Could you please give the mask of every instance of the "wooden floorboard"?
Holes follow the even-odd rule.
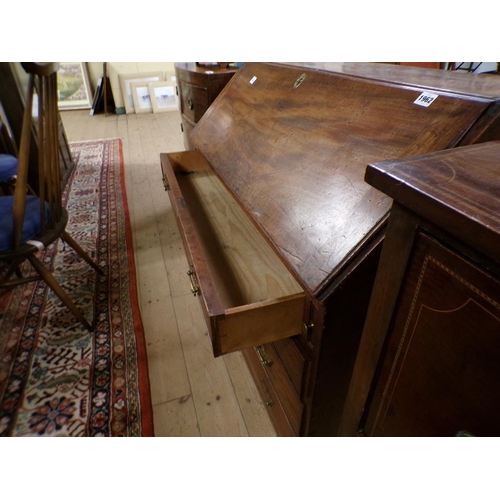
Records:
[[[145,332],[156,436],[196,437],[201,436],[272,436],[276,435],[241,353],[236,352],[219,358],[214,358],[198,299],[192,295],[187,276],[187,262],[171,205],[162,184],[159,157],[160,153],[184,150],[179,113],[175,111],[157,114],[149,113],[129,115],[101,114],[90,116],[89,110],[70,110],[60,112],[69,142],[111,138],[122,138],[126,187],[132,227],[140,309]]]

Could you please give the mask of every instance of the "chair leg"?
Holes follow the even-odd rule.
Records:
[[[66,232],[68,231],[63,231],[62,238],[92,267],[100,274],[104,274],[102,270],[90,257],[72,237]]]
[[[52,275],[33,254],[27,258],[41,277],[50,287],[70,310],[85,328],[90,331],[93,331],[93,328],[73,302],[69,296],[62,288]]]
[[[2,282],[7,282],[14,273],[15,273],[18,278],[23,278],[22,271],[21,273],[20,267],[21,259],[14,259],[10,264],[6,272],[3,277]]]

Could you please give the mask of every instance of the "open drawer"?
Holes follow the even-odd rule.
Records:
[[[188,271],[193,293],[199,296],[209,331],[215,356],[300,334],[306,311],[306,294],[213,171],[204,156],[198,150],[160,155],[164,183],[177,219],[190,267]]]

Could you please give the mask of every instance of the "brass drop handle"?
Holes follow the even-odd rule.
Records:
[[[265,383],[261,379],[261,385],[262,391],[264,395],[264,400],[265,398],[264,404],[269,407],[272,407],[274,403],[274,402],[272,399],[268,389]]]
[[[165,192],[166,191],[170,190],[170,186],[167,179],[165,175],[163,175],[162,178],[163,183],[164,187]]]
[[[200,287],[197,280],[196,274],[194,270],[195,269],[190,269],[187,273],[190,279],[191,289],[192,292],[194,296],[199,295],[200,295],[201,291]]]
[[[187,100],[188,108],[191,110],[193,110],[194,106],[194,102],[192,98],[190,96]]]
[[[271,367],[273,363],[272,361],[267,354],[266,350],[264,345],[257,345],[255,348],[258,356],[261,362],[264,366]]]

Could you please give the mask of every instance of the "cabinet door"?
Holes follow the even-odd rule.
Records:
[[[376,383],[364,430],[365,435],[388,436],[453,436],[463,431],[479,436],[500,436],[500,396],[498,390],[500,382],[500,282],[496,278],[431,238],[422,234],[418,237],[414,253],[405,278],[382,360],[380,374]]]

